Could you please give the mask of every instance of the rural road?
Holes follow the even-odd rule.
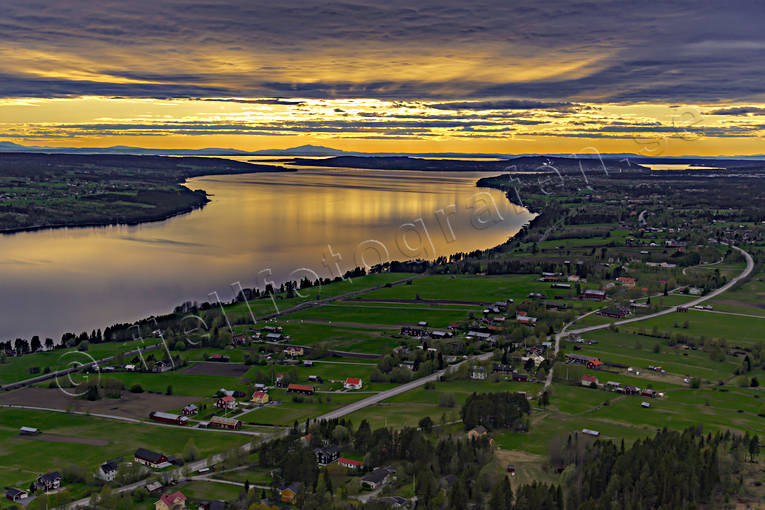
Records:
[[[724,285],[704,296],[698,298],[682,305],[684,308],[690,308],[713,298],[725,292],[743,279],[749,276],[754,268],[754,261],[750,254],[744,250],[734,245],[729,245],[734,249],[742,253],[746,260],[746,267],[740,274],[732,279]],[[567,329],[571,323],[569,323],[560,332],[555,335],[555,355],[559,350],[560,340],[568,335],[585,333],[610,327],[610,323],[587,327],[569,331]],[[669,314],[678,311],[676,306],[655,313],[643,316],[617,321],[613,324],[620,325],[627,324],[645,320]],[[552,381],[554,366],[549,373],[545,384],[545,388],[549,387]],[[598,311],[595,310],[577,318],[577,320]]]
[[[429,375],[376,394],[330,412],[316,418],[311,421],[329,420],[342,417],[364,408],[371,406],[392,397],[419,387],[429,382],[437,380],[448,371],[452,371],[462,364],[474,360],[485,360],[491,358],[494,352],[488,352],[463,361],[455,365],[446,368]]]

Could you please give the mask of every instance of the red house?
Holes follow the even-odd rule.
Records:
[[[604,290],[588,289],[584,291],[581,297],[585,299],[604,300],[606,297],[606,293]]]
[[[340,457],[337,461],[339,465],[343,466],[350,469],[361,469],[363,466],[363,462],[342,457]]]

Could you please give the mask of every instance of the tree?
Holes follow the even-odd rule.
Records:
[[[758,435],[754,435],[751,439],[748,446],[751,462],[756,462],[756,458],[759,456],[760,450],[760,444]]]
[[[183,450],[183,456],[185,461],[189,462],[197,460],[200,456],[199,451],[191,437],[186,443]]]
[[[168,385],[166,389],[166,395],[171,395],[173,394],[173,390],[172,385]]]
[[[419,427],[423,432],[428,433],[432,433],[433,423],[432,419],[428,416],[426,416],[419,421]]]

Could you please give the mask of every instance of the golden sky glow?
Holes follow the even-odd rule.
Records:
[[[750,11],[702,3],[693,8],[672,0],[631,9],[616,0],[600,1],[597,6],[554,0],[546,3],[437,0],[375,2],[363,0],[318,5],[304,0],[277,3],[237,0],[209,2],[179,0],[87,3],[64,0],[36,6],[22,0],[6,0],[0,32],[0,139],[27,145],[94,147],[125,145],[160,148],[227,147],[252,150],[310,144],[370,152],[571,153],[586,151],[639,153],[647,156],[764,154],[765,112],[765,40],[755,19],[762,19],[765,9],[754,2]]]

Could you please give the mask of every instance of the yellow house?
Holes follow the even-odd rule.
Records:
[[[476,439],[480,437],[484,436],[487,434],[487,430],[483,426],[479,425],[474,428],[470,430],[467,434],[468,439]]]
[[[259,392],[254,392],[251,401],[257,404],[265,404],[269,402],[269,397],[268,393],[264,392],[261,392],[257,391]]]
[[[155,502],[155,510],[184,510],[186,507],[185,503],[186,499],[182,492],[179,491],[172,494],[163,494],[158,501]]]
[[[299,489],[299,486],[296,482],[286,487],[280,489],[281,501],[285,503],[295,504],[297,497],[297,493]]]

